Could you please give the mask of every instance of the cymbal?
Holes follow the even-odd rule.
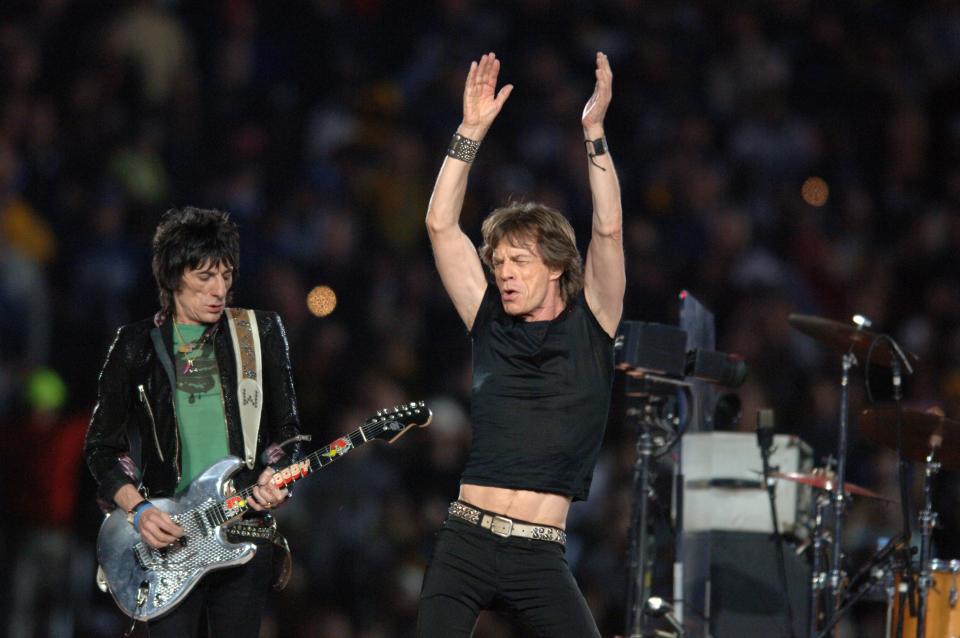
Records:
[[[811,486],[815,488],[831,492],[836,491],[836,481],[834,475],[825,473],[821,470],[816,470],[810,474],[790,472],[786,473],[778,472],[772,472],[769,476]],[[844,489],[846,493],[893,502],[892,500],[885,497],[876,492],[872,491],[849,482],[845,482]]]
[[[896,355],[888,340],[875,341],[879,335],[871,331],[862,329],[854,325],[808,315],[790,314],[787,321],[797,330],[834,349],[843,352],[851,351],[865,363],[869,352],[871,363],[890,367]],[[910,353],[905,353],[911,363],[916,362],[919,358]],[[875,344],[871,353],[871,344]]]
[[[902,446],[904,457],[917,462],[924,462],[933,447],[937,448],[933,459],[947,469],[960,470],[960,422],[932,412],[903,408]],[[860,416],[859,425],[866,438],[879,445],[893,450],[897,450],[897,409],[895,405],[864,409]]]

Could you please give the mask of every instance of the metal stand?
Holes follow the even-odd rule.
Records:
[[[772,437],[772,427],[771,427],[768,441],[760,446],[764,481],[770,505],[773,534],[777,552],[779,577],[783,593],[787,619],[787,629],[785,636],[795,638],[795,631],[793,611],[786,570],[786,563],[784,553],[783,537],[780,532],[776,503],[776,480],[770,476],[773,470],[770,465],[770,460]]]
[[[827,575],[824,569],[823,556],[825,539],[824,522],[824,512],[829,504],[830,496],[826,493],[821,493],[816,495],[814,503],[814,527],[812,537],[812,570],[810,586],[810,617],[809,624],[810,638],[818,638],[818,624],[821,599],[821,594],[826,584]]]
[[[813,635],[823,638],[832,632],[843,616],[847,612],[877,584],[889,579],[894,570],[894,565],[898,554],[907,553],[904,540],[900,537],[894,537],[851,579],[851,589],[854,583],[859,583],[865,579],[853,592],[825,626],[819,635],[814,630]]]
[[[655,638],[664,634],[649,627],[650,615],[663,615],[660,604],[656,610],[649,609],[648,602],[650,592],[647,577],[651,560],[649,556],[649,505],[653,490],[652,483],[653,469],[652,465],[656,458],[671,448],[679,439],[675,400],[651,394],[639,398],[640,407],[632,407],[627,410],[627,416],[636,419],[638,433],[636,462],[634,468],[634,497],[631,520],[630,577],[628,582],[627,603],[627,638]]]
[[[920,514],[921,535],[920,554],[920,571],[918,581],[919,602],[918,607],[918,613],[917,638],[925,638],[928,593],[932,584],[930,569],[932,532],[937,522],[938,514],[933,510],[932,499],[932,486],[933,478],[940,470],[940,463],[934,460],[937,448],[933,447],[927,457],[926,462],[923,487],[924,499],[924,507]]]
[[[848,445],[848,428],[849,384],[850,370],[856,363],[856,358],[851,351],[843,355],[842,366],[840,422],[837,456],[837,469],[836,486],[832,494],[833,514],[833,529],[831,567],[827,588],[825,611],[825,618],[828,622],[833,613],[840,607],[842,594],[841,589],[843,576],[842,565],[842,540],[843,522],[846,496],[845,490],[846,461]]]
[[[633,576],[629,586],[628,599],[631,603],[628,610],[628,626],[630,630],[629,638],[643,638],[651,634],[645,633],[645,618],[644,609],[648,596],[647,580],[648,550],[648,517],[650,490],[650,466],[654,450],[653,438],[648,429],[642,427],[637,444],[637,458],[634,470],[634,504],[631,524],[633,532],[631,550],[630,572]]]

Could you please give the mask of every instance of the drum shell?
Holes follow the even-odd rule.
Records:
[[[960,638],[960,560],[943,560],[935,559],[930,562],[931,587],[927,596],[927,606],[925,632],[926,638]],[[896,638],[896,630],[899,617],[898,593],[904,577],[902,569],[898,569],[894,577],[894,595],[889,604],[887,638]],[[906,638],[916,636],[918,620],[916,616],[910,613],[909,604],[905,600],[903,604],[904,614],[903,631],[902,636]]]

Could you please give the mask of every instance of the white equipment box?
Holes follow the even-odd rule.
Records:
[[[685,532],[717,530],[771,533],[773,529],[768,494],[763,485],[761,454],[755,433],[719,432],[685,433],[682,438],[682,466],[684,474],[683,513],[683,528]],[[810,517],[810,487],[778,478],[775,495],[781,533],[804,536],[803,526]],[[773,471],[809,473],[812,468],[812,449],[795,435],[775,435],[770,461]]]

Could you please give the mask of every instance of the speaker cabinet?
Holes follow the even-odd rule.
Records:
[[[780,638],[787,626],[787,614],[779,576],[776,546],[769,534],[741,532],[711,531],[685,534],[685,545],[702,560],[709,560],[709,570],[686,570],[691,577],[695,571],[708,576],[708,582],[685,583],[703,596],[701,609],[709,608],[709,616],[705,623],[708,635],[714,638]],[[812,569],[804,557],[797,557],[793,544],[785,543],[784,548],[788,586],[794,619],[794,636],[808,636],[809,612],[808,590]],[[698,604],[684,606],[687,613],[694,613]]]

